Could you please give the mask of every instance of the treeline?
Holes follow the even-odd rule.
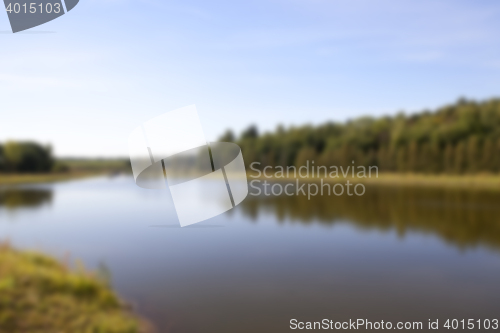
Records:
[[[454,104],[443,107],[433,111],[425,111],[415,114],[408,115],[401,113],[395,116],[388,116],[377,118],[365,117],[342,123],[329,122],[319,126],[305,126],[285,128],[280,125],[274,132],[261,134],[255,126],[251,126],[238,137],[228,130],[219,140],[238,143],[242,149],[247,168],[253,162],[260,162],[261,168],[268,166],[302,166],[313,161],[318,165],[348,167],[354,161],[356,166],[377,166],[379,171],[394,172],[438,173],[461,174],[465,173],[498,172],[500,168],[500,98],[481,102],[461,99]]]
[[[17,142],[11,141],[4,144],[0,144],[0,172],[11,173],[38,173],[51,171],[53,169],[55,161],[52,155],[52,150],[50,146],[43,146],[34,142]]]

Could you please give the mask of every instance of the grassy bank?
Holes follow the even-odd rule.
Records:
[[[69,171],[71,172],[58,173],[36,174],[0,174],[0,186],[3,185],[29,184],[32,183],[46,183],[66,181],[83,178],[89,177],[96,176],[104,172],[77,171]]]
[[[473,175],[444,175],[409,174],[389,173],[382,173],[376,178],[357,178],[345,177],[335,178],[323,177],[323,181],[332,183],[349,181],[356,183],[363,183],[368,185],[393,186],[405,186],[435,188],[451,188],[489,190],[500,191],[500,175],[487,174]],[[37,183],[44,183],[59,182],[111,174],[110,170],[97,170],[77,171],[72,171],[64,173],[36,174],[0,174],[0,186],[5,185],[11,185]],[[267,178],[263,176],[257,177],[256,174],[248,173],[248,181],[255,179],[278,181],[285,181],[296,180],[292,177],[284,178]],[[303,181],[320,181],[321,178],[315,177],[299,178]]]
[[[125,158],[121,159],[58,159],[57,164],[61,165],[72,171],[89,172],[116,172],[129,173],[131,172],[131,168],[129,160]]]
[[[344,183],[348,180],[353,183],[362,183],[367,185],[380,186],[389,186],[393,187],[404,186],[412,187],[435,188],[466,189],[485,190],[500,191],[500,175],[492,174],[464,175],[448,175],[444,174],[440,175],[413,174],[387,173],[381,173],[377,178],[373,174],[371,178],[361,178],[343,177],[337,178],[323,177],[323,182],[336,183]],[[322,179],[317,177],[302,178],[295,178],[291,177],[283,178],[266,178],[262,175],[256,179],[256,174],[248,174],[249,182],[253,179],[279,181],[293,181],[296,179],[300,179],[301,182],[306,181],[316,182]]]
[[[55,167],[56,171],[44,173],[0,173],[0,185],[10,185],[36,183],[43,183],[58,182],[96,176],[109,174],[130,173],[130,166],[128,161],[123,159],[63,159],[57,161]]]
[[[374,178],[355,180],[354,181],[373,185],[396,186],[410,186],[415,187],[438,188],[476,189],[483,190],[489,190],[500,191],[500,175],[487,174],[471,175],[444,175],[406,174],[398,174],[382,173],[378,178]]]
[[[129,312],[105,282],[82,269],[75,273],[55,260],[40,254],[15,251],[3,243],[0,247],[0,332],[18,333],[23,332],[41,332],[104,333],[139,333],[148,331],[138,318]]]

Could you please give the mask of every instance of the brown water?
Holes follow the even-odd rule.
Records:
[[[500,194],[488,192],[369,187],[363,197],[333,196],[314,197],[250,197],[234,211],[188,228],[179,228],[169,193],[143,190],[136,187],[130,178],[121,177],[112,179],[105,178],[51,185],[26,186],[0,189],[0,235],[21,248],[36,248],[61,257],[67,252],[94,268],[105,266],[111,271],[114,287],[163,332],[290,332],[290,320],[307,321],[363,319],[396,323],[400,321],[421,321],[426,329],[428,320],[440,320],[440,332],[446,319],[500,319]]]

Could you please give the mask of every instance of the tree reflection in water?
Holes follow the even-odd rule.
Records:
[[[323,224],[332,226],[341,223],[349,223],[361,229],[396,230],[401,237],[410,232],[418,232],[436,235],[447,242],[463,249],[478,246],[485,246],[500,250],[500,192],[478,191],[480,190],[431,189],[411,187],[397,187],[367,186],[365,196],[333,196],[316,196],[308,200],[307,196],[248,196],[241,206],[242,212],[257,222],[260,213],[273,213],[281,223]]]
[[[40,188],[35,189],[31,188],[30,189],[24,188],[7,188],[3,189],[0,189],[0,210],[5,209],[9,211],[12,211],[24,208],[38,208],[51,203],[53,196],[52,190]]]

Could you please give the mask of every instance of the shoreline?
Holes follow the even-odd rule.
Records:
[[[105,172],[70,172],[66,173],[60,173],[38,174],[0,174],[0,186],[14,185],[33,184],[40,184],[47,183],[62,182],[93,177],[101,176],[108,174]]]
[[[297,179],[304,182],[318,182],[322,180],[326,183],[339,183],[343,182],[360,183],[371,186],[410,187],[438,188],[457,189],[468,189],[500,191],[500,174],[455,175],[447,175],[443,174],[437,175],[415,174],[380,173],[378,177],[367,178],[345,177],[341,176],[337,178],[323,177],[272,177],[258,176],[254,173],[247,173],[247,178],[249,183],[254,180],[280,182],[294,181]],[[96,172],[83,171],[79,172],[75,172],[46,174],[0,174],[0,186],[49,183],[62,182],[82,179],[107,175],[109,172],[100,171]]]
[[[41,326],[45,331],[58,332],[70,332],[81,333],[88,332],[151,333],[155,331],[153,326],[144,318],[134,311],[130,305],[120,297],[110,285],[108,276],[98,271],[89,271],[82,265],[70,269],[70,263],[60,261],[43,253],[23,250],[14,249],[7,242],[0,242],[0,289],[2,293],[2,299],[3,317],[9,319],[0,321],[0,331],[18,332],[39,331]]]
[[[292,181],[299,180],[303,182],[319,182],[322,180],[326,183],[343,183],[348,181],[354,184],[360,183],[365,185],[372,186],[403,187],[443,188],[444,189],[466,189],[483,190],[500,191],[500,175],[494,174],[462,175],[444,175],[406,174],[386,173],[382,173],[377,177],[368,178],[344,177],[335,178],[325,177],[309,177],[305,178],[297,177],[279,177],[281,178],[259,176],[249,173],[247,176],[249,183],[253,180],[280,182]]]

